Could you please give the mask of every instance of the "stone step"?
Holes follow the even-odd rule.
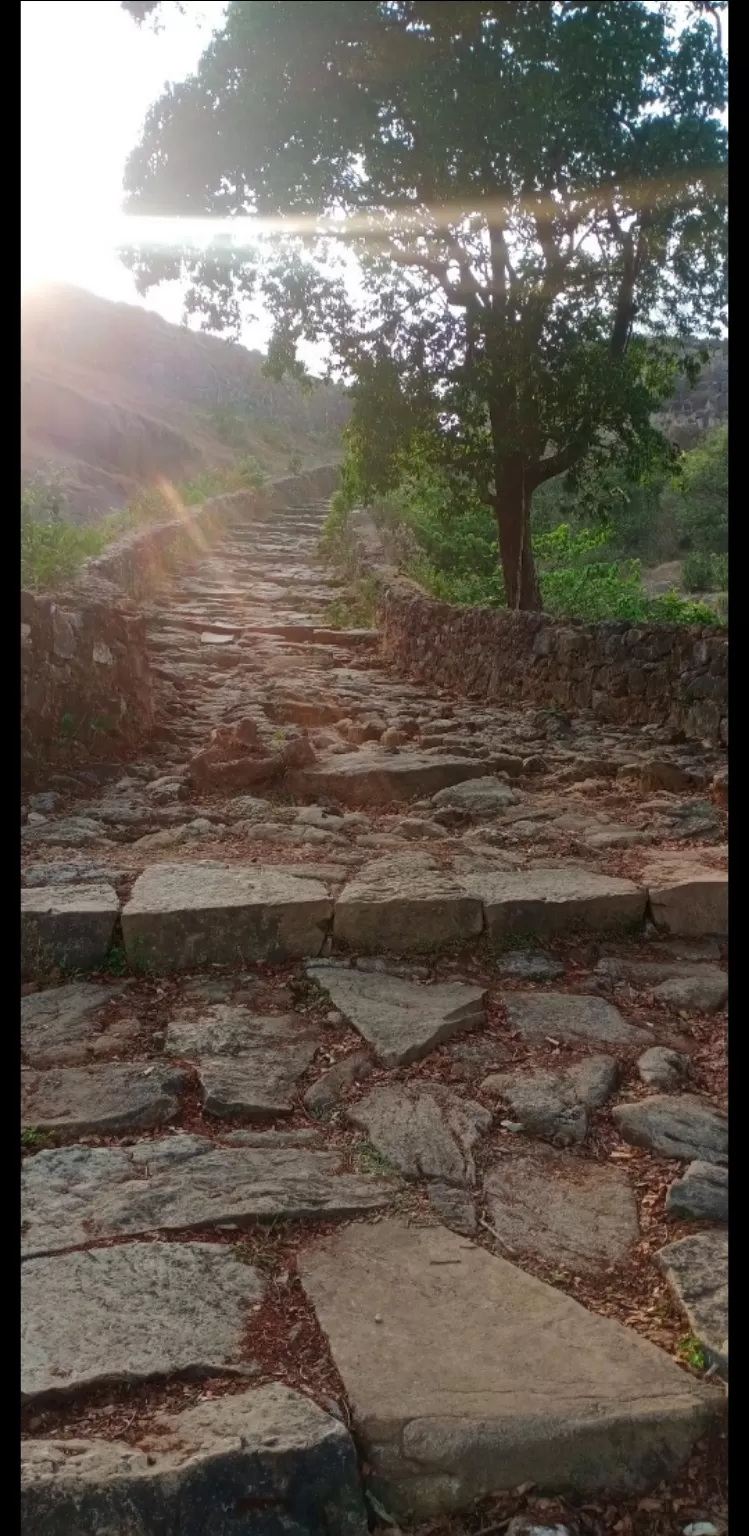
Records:
[[[75,1536],[129,1531],[138,1536],[157,1531],[180,1531],[183,1536],[240,1536],[240,1531],[264,1530],[281,1529],[303,1536],[319,1536],[323,1517],[326,1536],[367,1536],[368,1526],[354,1443],[345,1426],[308,1397],[278,1382],[208,1401],[179,1413],[161,1413],[142,1445],[108,1440],[31,1439],[22,1443],[21,1536],[56,1536],[63,1530]]]
[[[138,879],[122,915],[123,940],[130,965],[163,973],[209,964],[239,964],[265,960],[284,960],[319,955],[332,917],[333,905],[323,884],[287,873],[282,866],[224,865],[198,859],[186,864],[150,866]]]
[[[330,934],[335,948],[418,953],[443,943],[474,939],[483,933],[498,942],[513,934],[541,937],[578,929],[590,932],[625,932],[643,922],[650,892],[642,886],[571,863],[516,871],[489,867],[464,855],[447,866],[422,851],[387,856],[363,864],[333,900],[326,884],[280,865],[264,866],[195,859],[176,865],[154,864],[138,877],[121,917],[124,948],[131,967],[163,973],[202,966],[317,957]],[[21,891],[23,977],[42,975],[53,965],[84,972],[102,968],[114,943],[121,902],[111,885],[28,886]],[[687,926],[691,935],[712,936],[720,926],[726,886],[712,870],[708,880],[721,899],[706,907],[702,874],[679,885],[679,913],[695,911]],[[358,804],[366,793],[396,798],[386,767],[344,771],[347,793],[336,798]],[[406,769],[420,784],[471,775],[478,766],[464,760],[437,759]],[[301,780],[306,769],[289,777]],[[700,914],[708,926],[699,929]]]

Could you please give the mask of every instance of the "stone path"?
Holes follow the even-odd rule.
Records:
[[[654,729],[611,729],[552,710],[513,710],[427,693],[381,668],[376,634],[325,626],[336,584],[316,562],[322,504],[238,527],[147,609],[161,704],[153,742],[136,760],[56,774],[23,804],[22,997],[24,1534],[151,1532],[363,1535],[375,1515],[419,1522],[525,1485],[586,1500],[634,1500],[678,1474],[699,1442],[720,1430],[727,1378],[726,851],[717,754]]]

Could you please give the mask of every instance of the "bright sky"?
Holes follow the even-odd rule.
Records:
[[[47,281],[68,281],[114,300],[139,302],[131,276],[114,253],[121,229],[122,176],[127,156],[135,144],[148,107],[157,98],[167,80],[180,80],[194,69],[211,29],[222,17],[225,4],[210,0],[189,7],[188,16],[172,15],[164,31],[156,34],[147,26],[139,29],[114,0],[22,0],[22,285],[25,290]],[[181,295],[176,285],[167,285],[150,293],[146,304],[174,322],[181,319]]]

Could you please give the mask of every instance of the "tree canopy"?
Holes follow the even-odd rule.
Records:
[[[590,460],[626,454],[635,472],[668,450],[649,422],[679,367],[691,367],[687,339],[716,333],[725,303],[726,190],[726,65],[714,20],[722,6],[646,4],[639,0],[503,0],[499,3],[401,0],[233,0],[192,77],[166,90],[151,109],[125,175],[130,212],[190,219],[255,218],[275,234],[265,248],[230,235],[208,244],[181,237],[170,250],[133,247],[126,256],[142,291],[165,278],[189,279],[187,303],[213,329],[237,333],[251,304],[261,300],[274,321],[268,367],[303,375],[299,343],[323,344],[330,362],[355,384],[352,450],[363,492],[386,488],[396,473],[399,452],[420,434],[449,473],[474,487],[496,515],[506,595],[511,606],[534,607],[539,601],[530,541],[530,499],[537,486]]]

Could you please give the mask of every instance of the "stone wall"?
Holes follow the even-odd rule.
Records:
[[[682,731],[686,738],[727,745],[728,736],[727,667],[728,631],[711,627],[655,624],[557,622],[547,615],[455,606],[431,599],[416,584],[397,575],[368,515],[355,513],[352,528],[352,555],[359,572],[377,576],[381,587],[380,610],[385,658],[417,680],[450,688],[464,697],[592,711],[599,720],[636,725],[654,724]]]
[[[272,482],[266,493],[240,492],[217,498],[164,523],[150,525],[111,545],[102,555],[86,563],[79,579],[60,595],[21,593],[22,777],[30,785],[40,767],[54,761],[64,763],[113,752],[113,743],[137,744],[154,725],[155,699],[147,646],[146,624],[136,600],[156,594],[174,571],[196,565],[227,523],[274,515],[275,509],[330,495],[337,482],[337,469],[325,466],[308,474]]]

